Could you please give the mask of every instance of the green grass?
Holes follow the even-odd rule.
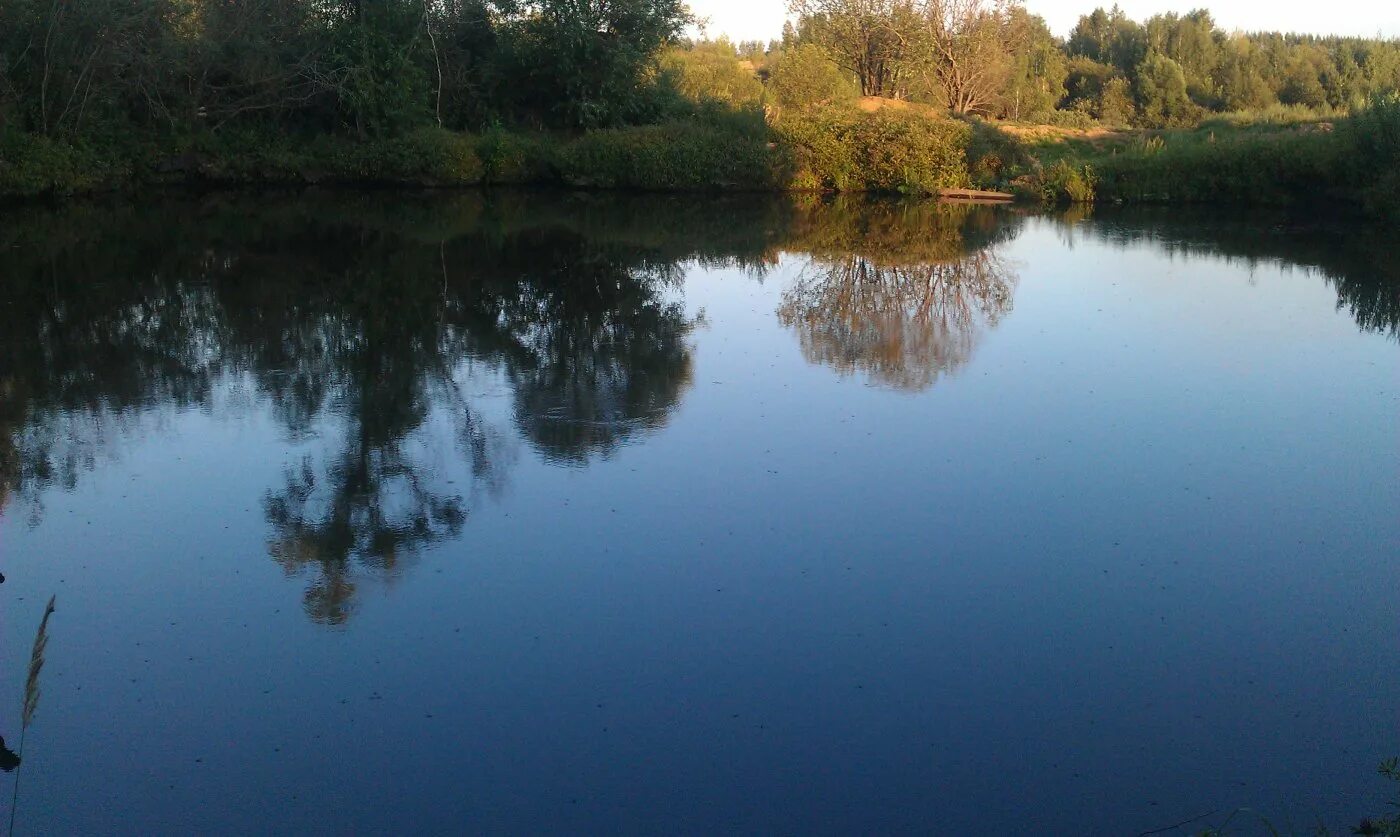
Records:
[[[1019,192],[1056,202],[1113,201],[1129,203],[1203,204],[1290,207],[1323,205],[1330,209],[1343,208],[1379,218],[1400,220],[1400,98],[1382,99],[1348,117],[1330,121],[1309,110],[1283,108],[1214,118],[1193,129],[1113,132],[1094,135],[1051,133],[1025,141],[1031,164],[1014,179]],[[1092,189],[1085,194],[1071,174],[1092,182]]]

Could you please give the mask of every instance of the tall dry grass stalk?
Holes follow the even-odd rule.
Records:
[[[56,596],[51,596],[41,620],[31,654],[23,700],[21,734],[17,754],[22,759],[16,769],[9,824],[9,834],[13,837],[20,776],[22,770],[25,736],[37,710],[40,695],[39,676],[44,664],[48,637],[47,628],[50,616],[54,612]]]

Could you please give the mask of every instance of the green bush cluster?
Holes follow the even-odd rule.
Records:
[[[68,194],[92,191],[119,185],[131,179],[133,173],[125,155],[84,144],[71,144],[32,134],[0,134],[0,195],[28,197],[50,194]]]
[[[484,182],[491,184],[530,184],[547,182],[556,178],[557,160],[557,143],[549,136],[510,131],[494,125],[482,133],[476,144],[476,150],[482,164]]]
[[[776,103],[783,107],[798,108],[853,102],[859,95],[859,88],[854,80],[837,65],[827,51],[814,42],[795,46],[780,55],[769,79],[768,87]]]
[[[732,44],[724,40],[716,42],[696,45],[689,48],[672,46],[662,52],[659,61],[663,80],[685,99],[694,102],[714,102],[736,108],[759,105],[764,93],[763,84],[751,69],[741,63]]]
[[[1039,123],[1055,127],[1080,130],[1090,129],[1099,125],[1101,121],[1113,123],[1110,119],[1097,120],[1089,113],[1083,110],[1058,110],[1047,113]]]
[[[974,119],[969,124],[969,139],[966,148],[966,155],[971,183],[978,188],[999,190],[1008,187],[1017,175],[1030,169],[1033,161],[1025,144],[1007,132],[988,122]]]
[[[1264,107],[1227,112],[1207,117],[1198,126],[1203,129],[1238,129],[1258,127],[1272,128],[1322,122],[1326,120],[1346,117],[1344,111],[1310,108],[1299,104],[1287,105],[1275,103]]]
[[[1024,197],[1051,204],[1103,201],[1285,206],[1319,202],[1354,207],[1374,216],[1400,220],[1400,96],[1380,99],[1337,124],[1229,128],[1154,133],[1132,141],[1084,142],[1034,148],[1038,162],[1019,138],[988,123],[954,121],[911,109],[884,108],[871,113],[836,105],[782,111],[770,126],[756,112],[699,106],[688,119],[653,125],[598,129],[575,135],[513,132],[495,126],[475,135],[424,127],[392,137],[359,139],[343,134],[300,135],[255,128],[98,145],[14,132],[0,135],[0,195],[30,196],[84,192],[136,184],[198,181],[233,184],[339,183],[458,187],[479,184],[528,184],[659,190],[793,190],[930,194],[949,187],[1012,188]]]
[[[1138,202],[1228,203],[1250,205],[1287,205],[1307,196],[1319,197],[1333,183],[1334,138],[1323,132],[1292,133],[1242,134],[1218,137],[1184,134],[1171,137],[1159,143],[1147,143],[1097,162],[1101,198]]]
[[[560,176],[567,185],[582,187],[623,188],[667,190],[712,189],[771,189],[782,187],[783,158],[762,133],[735,131],[701,123],[687,122],[592,131],[562,147],[559,157]]]
[[[335,174],[352,180],[382,183],[405,183],[438,186],[473,185],[482,182],[483,166],[472,137],[435,128],[421,128],[393,139],[382,139],[367,143],[351,143],[341,159],[345,162],[335,170]]]
[[[1085,204],[1094,203],[1097,193],[1098,176],[1090,164],[1074,164],[1062,159],[1046,167],[1038,169],[1017,179],[1013,185],[1018,195],[1038,201],[1047,206],[1061,206],[1071,204]]]
[[[1358,199],[1365,210],[1374,215],[1400,222],[1400,95],[1391,95],[1377,100],[1337,127],[1338,160],[1336,167],[1345,171],[1347,180],[1355,185]]]
[[[320,135],[306,140],[259,131],[239,132],[212,137],[202,136],[186,149],[174,149],[154,156],[155,162],[144,175],[144,179],[198,179],[237,184],[278,184],[308,182],[357,183],[389,185],[466,186],[483,182],[483,166],[473,137],[435,128],[421,128],[393,138],[358,141],[346,136]]]
[[[935,194],[941,189],[966,185],[969,179],[965,151],[971,131],[965,123],[886,108],[868,114],[851,108],[825,107],[784,115],[774,127],[780,143],[789,149],[793,159],[792,189],[885,192],[908,194]]]
[[[1338,123],[1290,123],[1287,113],[1276,112],[1276,128],[1268,130],[1259,122],[1235,125],[1218,122],[1197,130],[1156,133],[1105,147],[1081,146],[1039,171],[1031,171],[1015,181],[1019,193],[1056,203],[1092,199],[1133,202],[1276,206],[1315,204],[1354,209],[1371,216],[1400,220],[1400,97],[1379,98]]]

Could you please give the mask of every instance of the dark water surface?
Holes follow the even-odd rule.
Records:
[[[1259,215],[1101,212],[1091,217],[1044,217],[919,205],[578,196],[373,196],[190,200],[7,210],[0,229],[0,736],[17,750],[30,649],[48,596],[58,595],[20,770],[0,776],[5,807],[19,776],[17,833],[868,832],[1131,834],[1246,806],[1298,831],[1319,820],[1339,831],[1386,808],[1377,762],[1400,751],[1400,284],[1391,231],[1349,229]]]

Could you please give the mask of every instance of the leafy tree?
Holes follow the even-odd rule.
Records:
[[[913,57],[909,37],[917,30],[916,15],[912,0],[790,0],[789,10],[800,18],[800,26],[795,38],[823,46],[842,68],[856,76],[862,95],[901,98],[904,94],[904,87]]]
[[[512,92],[521,110],[548,125],[581,128],[618,124],[645,118],[657,106],[648,77],[654,66],[656,51],[678,36],[691,18],[682,0],[524,0],[512,6],[507,35],[512,39]]]
[[[1362,62],[1362,68],[1366,83],[1366,93],[1369,97],[1400,90],[1400,44],[1371,45]]]
[[[387,0],[383,2],[362,4],[358,2],[348,4],[332,27],[328,81],[335,93],[343,119],[360,134],[393,134],[423,122],[428,112],[429,84],[427,75],[416,58],[419,51],[428,48],[422,27],[423,13],[402,0]]]
[[[768,87],[781,106],[797,108],[855,100],[859,92],[853,78],[837,66],[825,49],[816,44],[803,44],[783,52],[772,72]]]
[[[1278,99],[1285,104],[1300,105],[1315,108],[1323,107],[1327,101],[1326,92],[1321,82],[1318,67],[1307,57],[1298,55],[1290,58],[1284,71],[1278,90]]]
[[[1240,37],[1227,40],[1222,48],[1221,64],[1217,67],[1215,75],[1220,105],[1225,111],[1236,111],[1263,108],[1277,101],[1275,94],[1265,77],[1268,67],[1259,51],[1248,39]]]
[[[1114,66],[1121,74],[1130,75],[1146,56],[1148,49],[1147,34],[1141,26],[1127,17],[1125,13],[1115,5],[1109,12],[1100,8],[1080,18],[1066,43],[1066,51],[1069,56],[1082,56],[1097,62]]]
[[[454,128],[472,128],[491,123],[509,115],[504,91],[510,83],[506,61],[507,45],[497,24],[498,13],[489,0],[457,0],[440,6],[441,12],[425,22],[425,31],[429,25],[432,31],[433,62],[432,73],[439,81],[434,110],[446,126]]]
[[[1140,122],[1151,127],[1164,127],[1187,124],[1197,115],[1197,110],[1188,96],[1185,76],[1179,64],[1162,54],[1153,51],[1137,69],[1135,90],[1140,112]]]
[[[1116,76],[1117,70],[1113,66],[1083,55],[1074,55],[1066,61],[1066,97],[1063,103],[1067,107],[1089,112],[1097,109],[1105,83]]]
[[[46,2],[42,0],[5,0],[0,5],[0,114],[0,122],[39,135],[75,138],[95,123],[119,123],[126,117],[143,113],[160,92],[164,71],[162,50],[169,46],[174,34],[165,25],[166,21],[179,18],[170,2],[159,0],[143,3],[132,0],[95,0],[82,4]]]
[[[681,94],[695,102],[710,101],[733,107],[755,106],[762,100],[763,86],[753,71],[742,64],[729,41],[720,40],[685,47],[677,46],[668,48],[661,54],[660,65],[664,77]]]
[[[937,85],[949,110],[959,114],[992,113],[998,108],[1000,94],[1010,85],[1013,73],[1012,41],[1018,34],[1012,26],[1012,4],[997,0],[924,0],[921,10],[921,30],[919,34],[921,69]]]
[[[1094,115],[1103,122],[1110,125],[1125,126],[1133,124],[1138,119],[1130,81],[1124,77],[1118,76],[1108,80],[1103,86]]]
[[[1006,28],[1012,47],[1010,76],[1006,88],[1002,93],[1002,114],[1013,119],[1046,115],[1052,111],[1066,95],[1067,61],[1062,50],[1043,19],[1028,13],[1021,7],[1012,7]]]
[[[1215,104],[1217,96],[1214,79],[1215,72],[1220,62],[1221,37],[1208,11],[1198,10],[1183,16],[1172,14],[1158,15],[1148,20],[1144,28],[1150,48],[1175,61],[1182,69],[1191,98],[1199,104],[1209,106]]]

